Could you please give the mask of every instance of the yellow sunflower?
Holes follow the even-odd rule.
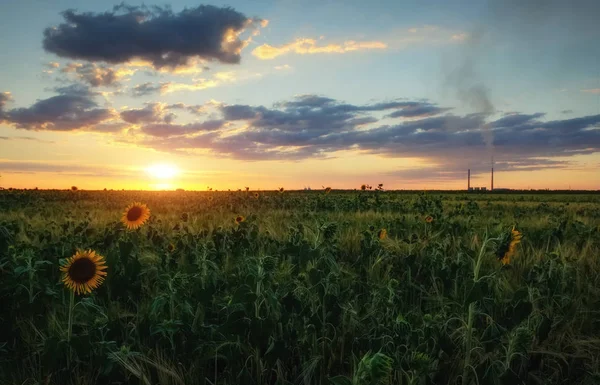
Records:
[[[433,222],[434,218],[430,215],[429,215],[425,218],[425,222],[429,223]]]
[[[213,201],[213,197],[211,196],[209,196],[208,199],[208,201]]]
[[[259,198],[259,193],[257,192],[254,193],[254,198],[257,199]]]
[[[124,225],[129,229],[137,229],[147,221],[150,216],[150,211],[148,207],[144,204],[138,203],[134,203],[129,205],[123,215],[121,220]]]
[[[280,187],[278,191],[281,193],[285,192],[284,191],[284,188],[282,187]]]
[[[365,191],[367,187],[364,183],[362,186],[361,184],[361,190],[364,191]]]
[[[175,245],[173,243],[169,243],[167,246],[167,251],[171,253],[172,252],[176,249]]]
[[[382,240],[387,238],[387,230],[385,229],[381,229],[378,233],[378,237],[381,241]]]
[[[523,236],[522,233],[517,230],[516,231],[513,225],[512,231],[499,242],[499,246],[497,252],[497,256],[503,265],[509,264],[511,262],[511,258],[515,255],[517,245],[520,243]]]
[[[245,217],[240,215],[235,218],[235,222],[238,224],[243,222],[245,221]]]
[[[59,268],[64,273],[65,273],[62,280],[66,287],[77,294],[83,294],[88,293],[100,286],[107,274],[104,270],[107,269],[104,258],[91,250],[78,250],[74,256],[68,258],[67,263]]]

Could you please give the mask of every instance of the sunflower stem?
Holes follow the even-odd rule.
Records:
[[[72,334],[72,325],[73,317],[74,299],[74,295],[75,295],[74,291],[70,291],[70,301],[69,305],[68,324],[68,330],[67,341],[70,342]]]
[[[72,334],[72,326],[74,303],[74,298],[75,294],[73,289],[71,292],[70,290],[70,301],[69,306],[68,321],[67,342],[69,345],[69,352],[67,358],[67,367],[70,367],[71,363],[72,349],[70,342]]]

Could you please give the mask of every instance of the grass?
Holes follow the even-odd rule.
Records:
[[[359,191],[261,193],[258,199],[245,192],[12,191],[0,191],[0,384],[36,384],[312,384],[600,384],[600,194],[484,194]],[[107,281],[90,295],[76,296],[69,326],[70,294],[62,285],[59,265],[79,248],[92,249],[107,258]],[[148,223],[134,231],[127,231],[119,221],[126,206],[135,201],[146,203],[153,213]],[[514,225],[524,236],[510,265],[503,265],[496,254]],[[385,227],[388,238],[380,240],[376,234]],[[242,224],[234,223],[239,214],[247,218]],[[427,215],[433,216],[433,223],[424,222]]]

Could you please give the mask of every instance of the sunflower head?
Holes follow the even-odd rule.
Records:
[[[425,218],[425,222],[428,223],[429,223],[433,222],[434,218],[430,215],[429,215]]]
[[[361,186],[361,190],[364,191],[365,191],[367,187],[366,184],[362,184]]]
[[[235,218],[235,222],[238,224],[243,222],[245,221],[245,217],[240,215]]]
[[[59,268],[64,274],[62,280],[65,286],[77,294],[83,294],[88,293],[100,286],[107,274],[104,270],[107,269],[104,258],[91,250],[78,250],[75,255],[67,259],[67,262]]]
[[[71,190],[73,191],[77,191],[78,189],[78,187],[76,186],[71,186]]]
[[[381,241],[382,240],[387,238],[387,230],[385,229],[380,229],[378,233],[378,237]]]
[[[187,222],[189,218],[189,217],[188,213],[182,213],[180,216],[180,218],[183,222]]]
[[[515,255],[517,246],[521,241],[523,234],[513,227],[509,234],[508,232],[503,235],[498,243],[498,246],[496,251],[496,255],[503,265],[509,264],[513,256]]]
[[[372,233],[375,229],[375,228],[372,224],[370,227],[369,225],[369,229]]]
[[[209,196],[208,199],[208,201],[213,201],[213,196]]]
[[[254,198],[257,199],[259,198],[259,193],[257,192],[254,193]]]
[[[146,222],[150,216],[150,211],[148,207],[144,204],[138,203],[133,203],[128,206],[124,213],[121,221],[130,230],[138,228]]]
[[[281,193],[285,192],[284,191],[284,187],[281,187],[277,190]]]
[[[332,187],[329,187],[325,188],[325,193],[328,194],[330,193],[332,189],[330,188]]]
[[[249,191],[249,187],[245,187],[246,192],[248,192]]]
[[[167,251],[171,253],[176,249],[175,245],[173,243],[169,243],[167,246]]]

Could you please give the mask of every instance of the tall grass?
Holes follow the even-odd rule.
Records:
[[[424,194],[376,191],[338,192],[261,192],[257,200],[248,192],[159,192],[17,191],[0,191],[0,382],[8,384],[277,384],[599,384],[600,380],[600,195]],[[89,296],[76,297],[69,325],[70,293],[62,287],[58,267],[61,259],[71,256],[77,248],[90,248],[105,256],[109,267],[106,282]],[[119,221],[125,206],[134,201],[146,202],[152,211],[151,221],[137,231],[126,231]],[[525,235],[511,264],[503,267],[496,256],[497,240],[515,225]],[[381,241],[376,234],[385,227],[389,236]],[[245,215],[246,221],[236,225],[235,216]],[[423,219],[430,214],[435,219],[429,224]]]

